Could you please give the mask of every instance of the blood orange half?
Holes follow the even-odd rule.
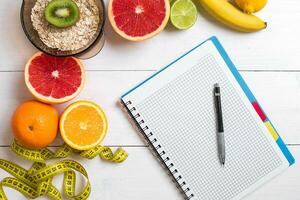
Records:
[[[108,13],[109,19],[115,31],[120,35],[126,39],[133,41],[141,41],[149,38],[154,36],[162,31],[168,22],[170,10],[170,5],[169,0],[114,0],[110,0],[108,7]]]
[[[82,63],[77,59],[73,57],[56,57],[50,56],[41,52],[38,52],[30,59],[26,65],[25,70],[25,81],[28,88],[33,95],[39,100],[46,103],[54,104],[63,103],[70,100],[74,98],[79,94],[83,87],[85,79],[85,75]]]

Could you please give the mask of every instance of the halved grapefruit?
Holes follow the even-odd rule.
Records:
[[[133,41],[141,41],[152,37],[159,33],[163,30],[167,23],[169,18],[170,10],[170,5],[169,0],[157,0],[153,1],[147,0],[110,0],[108,7],[108,16],[111,24],[115,31],[124,38]]]
[[[28,88],[31,93],[39,100],[46,103],[54,104],[63,103],[68,101],[74,98],[79,94],[83,87],[85,80],[85,74],[83,66],[81,62],[77,59],[73,57],[56,57],[50,56],[41,52],[39,52],[32,56],[26,65],[25,70],[25,81]]]

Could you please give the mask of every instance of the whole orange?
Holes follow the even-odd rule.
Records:
[[[53,142],[57,134],[58,128],[58,124],[59,118],[58,113],[55,108],[47,104],[42,103],[37,101],[27,101],[20,105],[16,110],[12,118],[12,127],[14,135],[16,139],[19,143],[25,147],[32,149],[40,149],[46,147]]]

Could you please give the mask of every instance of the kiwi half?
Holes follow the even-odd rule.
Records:
[[[56,27],[60,28],[64,28],[69,27],[73,25],[79,20],[80,14],[79,8],[75,2],[71,0],[53,0],[46,6],[45,11],[45,17],[48,22]]]

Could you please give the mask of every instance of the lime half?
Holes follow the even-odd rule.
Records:
[[[172,23],[176,28],[181,29],[187,29],[191,27],[195,24],[198,15],[196,6],[194,4],[191,0],[176,0],[173,5],[172,4],[170,18]]]

